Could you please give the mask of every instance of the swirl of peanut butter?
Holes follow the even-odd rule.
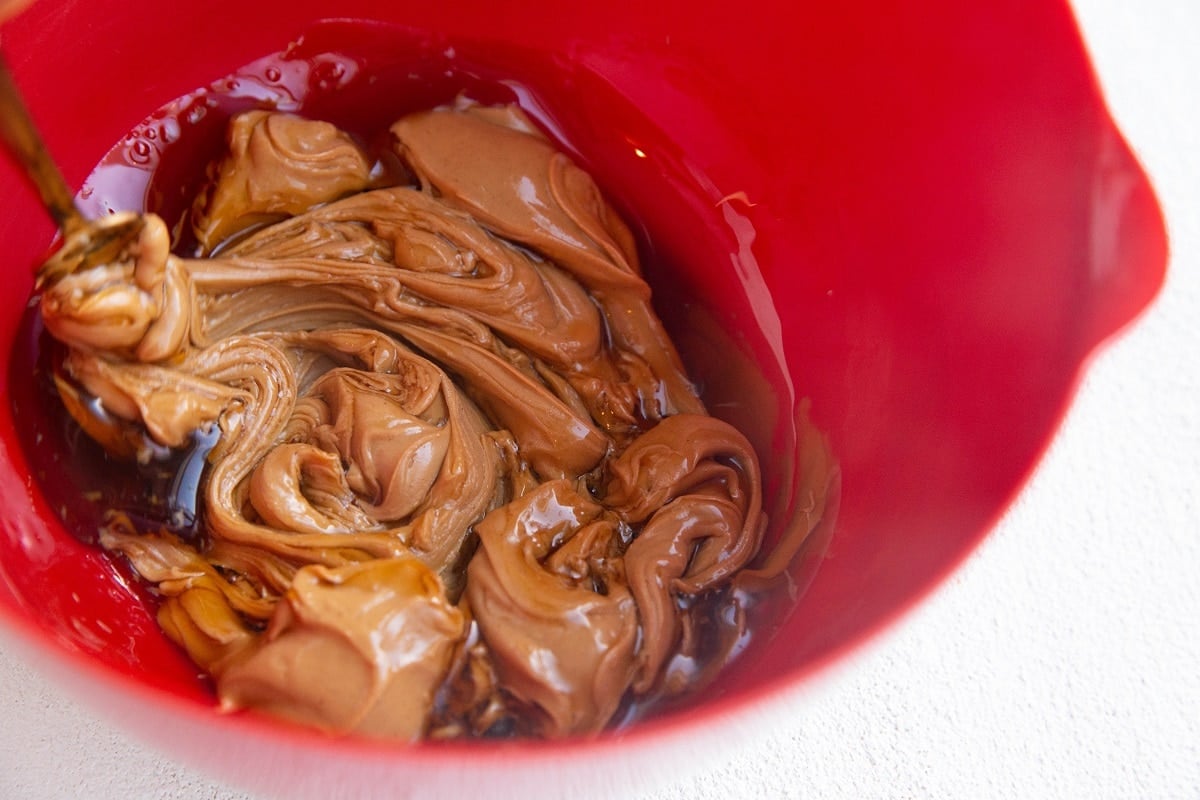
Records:
[[[107,265],[55,276],[39,306],[48,331],[69,349],[56,381],[68,410],[114,455],[144,460],[187,448],[198,430],[217,433],[203,476],[204,537],[191,543],[161,532],[138,532],[118,513],[100,539],[158,589],[160,626],[215,682],[222,709],[255,709],[333,732],[406,739],[512,730],[550,737],[594,734],[632,703],[685,689],[691,679],[673,666],[712,653],[721,660],[744,631],[745,615],[733,594],[773,582],[821,514],[827,478],[807,476],[806,523],[784,538],[788,556],[757,558],[766,527],[758,460],[745,436],[707,414],[652,306],[632,235],[588,174],[557,150],[518,109],[461,105],[403,117],[391,127],[395,151],[418,184],[389,186],[356,140],[328,123],[263,110],[237,115],[228,130],[226,155],[210,169],[211,184],[193,205],[192,223],[205,258],[173,255],[164,221],[148,213],[140,238]]]
[[[517,115],[479,114],[470,107],[465,110],[442,109],[410,115],[391,127],[400,153],[426,187],[452,206],[466,210],[498,235],[528,246],[546,255],[587,287],[605,313],[611,336],[627,357],[644,361],[657,380],[656,385],[637,384],[641,406],[657,417],[674,413],[703,413],[703,408],[684,372],[674,348],[650,304],[650,291],[641,275],[633,238],[628,228],[602,196],[594,181]],[[638,383],[636,370],[625,370],[625,380]]]
[[[179,260],[169,254],[169,233],[160,217],[148,214],[138,236],[115,262],[64,276],[46,289],[41,300],[42,315],[48,330],[58,340],[78,350],[105,351],[147,362],[166,359],[179,353],[183,346],[192,314],[185,306],[192,298],[188,277]]]
[[[694,595],[721,585],[756,555],[767,523],[761,507],[761,482],[757,459],[749,442],[729,424],[708,416],[680,415],[669,417],[633,442],[619,457],[610,462],[603,502],[629,523],[645,523],[625,554],[625,569],[642,618],[645,640],[636,688],[648,692],[677,643],[682,624],[675,597],[682,594]]]
[[[633,676],[635,647],[638,639],[637,607],[621,576],[617,522],[597,503],[579,494],[567,481],[547,482],[528,494],[492,512],[476,526],[481,546],[468,568],[467,596],[494,660],[499,679],[506,690],[539,712],[536,730],[545,737],[596,732],[613,715]]]
[[[466,630],[462,613],[449,602],[435,574],[417,558],[404,556],[349,565],[336,569],[310,565],[298,571],[286,596],[277,605],[266,632],[217,676],[224,709],[254,708],[335,733],[355,733],[376,738],[416,740],[424,735],[433,701]]]
[[[321,203],[360,191],[369,184],[371,164],[349,136],[329,123],[304,119],[293,115],[259,110],[243,113],[233,119],[227,131],[228,157],[221,162],[210,193],[198,198],[194,228],[198,240],[208,253],[234,234],[247,228],[297,214]]]

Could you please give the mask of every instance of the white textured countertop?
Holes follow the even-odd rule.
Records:
[[[1152,177],[1167,216],[1173,252],[1166,288],[1152,310],[1094,361],[1069,417],[1034,479],[988,541],[929,602],[782,713],[774,729],[732,750],[726,761],[642,798],[824,797],[1200,798],[1200,46],[1199,0],[1075,0],[1076,9],[1117,121]],[[28,669],[0,643],[0,797],[7,800],[160,798],[230,800],[248,797],[164,758],[69,699]]]

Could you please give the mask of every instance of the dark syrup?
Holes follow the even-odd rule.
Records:
[[[13,393],[14,416],[23,422],[19,429],[32,469],[46,497],[69,530],[85,543],[96,544],[99,530],[110,522],[113,510],[123,512],[139,530],[166,530],[200,547],[204,547],[201,488],[207,454],[218,440],[215,428],[195,432],[190,445],[179,451],[148,444],[142,458],[124,458],[112,455],[88,436],[62,405],[53,378],[62,373],[61,362],[66,349],[44,332],[37,310],[27,311],[18,340],[19,352],[14,357],[13,370],[29,376]],[[89,401],[101,419],[106,413],[96,400]]]
[[[778,393],[747,399],[741,377],[727,387],[729,364],[736,364],[757,383],[778,382],[779,364],[764,370],[762,331],[737,331],[746,325],[743,292],[724,297],[719,317],[694,297],[706,293],[666,266],[671,260],[640,225],[639,204],[621,202],[633,196],[647,212],[670,200],[680,187],[665,177],[690,173],[654,127],[640,127],[636,110],[611,115],[612,130],[597,129],[594,116],[577,122],[567,136],[545,98],[603,89],[534,53],[487,46],[487,58],[476,57],[471,42],[449,42],[405,29],[371,23],[333,22],[316,25],[300,41],[172,102],[150,115],[108,153],[85,183],[77,201],[88,217],[131,209],[158,213],[172,232],[173,252],[189,257],[197,251],[188,220],[192,201],[206,186],[208,166],[223,154],[225,125],[233,114],[255,108],[277,109],[329,121],[356,137],[387,168],[388,126],[407,113],[454,102],[461,95],[484,104],[517,103],[565,150],[591,174],[637,235],[645,273],[655,291],[656,305],[698,384],[713,386],[703,394],[711,409],[745,431],[761,452],[776,454],[762,463],[769,477],[772,461],[793,458],[794,439],[779,433]],[[12,401],[23,445],[42,491],[74,536],[92,545],[114,509],[124,511],[141,531],[168,530],[203,547],[202,500],[198,495],[213,434],[202,435],[184,452],[161,453],[139,465],[115,459],[87,436],[62,406],[52,380],[64,351],[44,331],[34,297],[22,323],[11,367]],[[790,602],[787,592],[742,600],[751,621],[732,649],[736,655],[776,626]],[[680,204],[678,229],[712,237],[715,260],[737,250],[716,224],[687,220],[688,209],[715,207],[702,186],[699,200]],[[686,697],[628,704],[616,717],[619,726],[690,702]],[[714,595],[692,601],[711,605],[711,621],[742,612]],[[139,583],[125,564],[113,564],[126,582]],[[603,100],[611,108],[623,108],[620,97]],[[721,694],[720,681],[705,692],[708,697]],[[142,599],[153,606],[155,598],[143,589]],[[681,673],[701,667],[678,663]]]

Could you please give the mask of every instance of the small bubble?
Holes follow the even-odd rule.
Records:
[[[129,150],[129,158],[132,163],[139,165],[144,165],[148,164],[152,161],[153,149],[149,143],[143,139],[139,139],[133,143]]]
[[[282,74],[279,68],[275,67],[268,67],[265,72],[265,76],[268,81],[274,83],[280,81]]]
[[[345,64],[334,61],[323,61],[314,65],[310,78],[310,84],[317,89],[326,90],[337,88],[347,76],[347,69]]]
[[[152,128],[148,128],[145,132],[145,137],[151,140],[157,139],[157,133],[156,129]]]
[[[207,107],[204,105],[197,105],[188,110],[185,118],[188,123],[194,125],[200,122],[207,115]]]

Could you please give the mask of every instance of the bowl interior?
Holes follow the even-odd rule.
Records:
[[[773,624],[781,635],[759,637],[710,694],[648,727],[689,725],[793,683],[862,640],[929,590],[978,542],[1018,489],[1053,434],[1089,350],[1143,309],[1161,284],[1166,249],[1161,218],[1150,189],[1103,106],[1067,5],[929,1],[920,9],[864,0],[799,8],[763,3],[755,15],[728,4],[530,4],[512,8],[472,1],[405,6],[344,0],[338,15],[389,23],[349,43],[340,27],[311,28],[329,9],[316,1],[186,3],[157,7],[98,0],[61,9],[39,4],[5,29],[5,51],[68,181],[77,187],[102,156],[157,108],[303,37],[312,52],[341,48],[364,63],[399,64],[429,78],[455,73],[427,96],[393,98],[400,112],[473,81],[516,93],[592,173],[640,232],[658,308],[715,411],[746,427],[774,478],[771,501],[782,511],[795,445],[794,409],[807,400],[815,425],[828,434],[842,470],[841,508],[828,549],[795,565],[807,587]],[[0,354],[5,402],[0,405],[0,615],[67,660],[92,665],[121,692],[151,691],[231,729],[242,723],[211,714],[209,695],[138,603],[137,590],[105,568],[101,556],[73,540],[41,485],[57,478],[21,445],[22,414],[41,401],[28,389],[31,354],[17,339],[35,265],[51,241],[53,230],[11,166],[3,162],[0,231],[10,289],[0,301]]]

